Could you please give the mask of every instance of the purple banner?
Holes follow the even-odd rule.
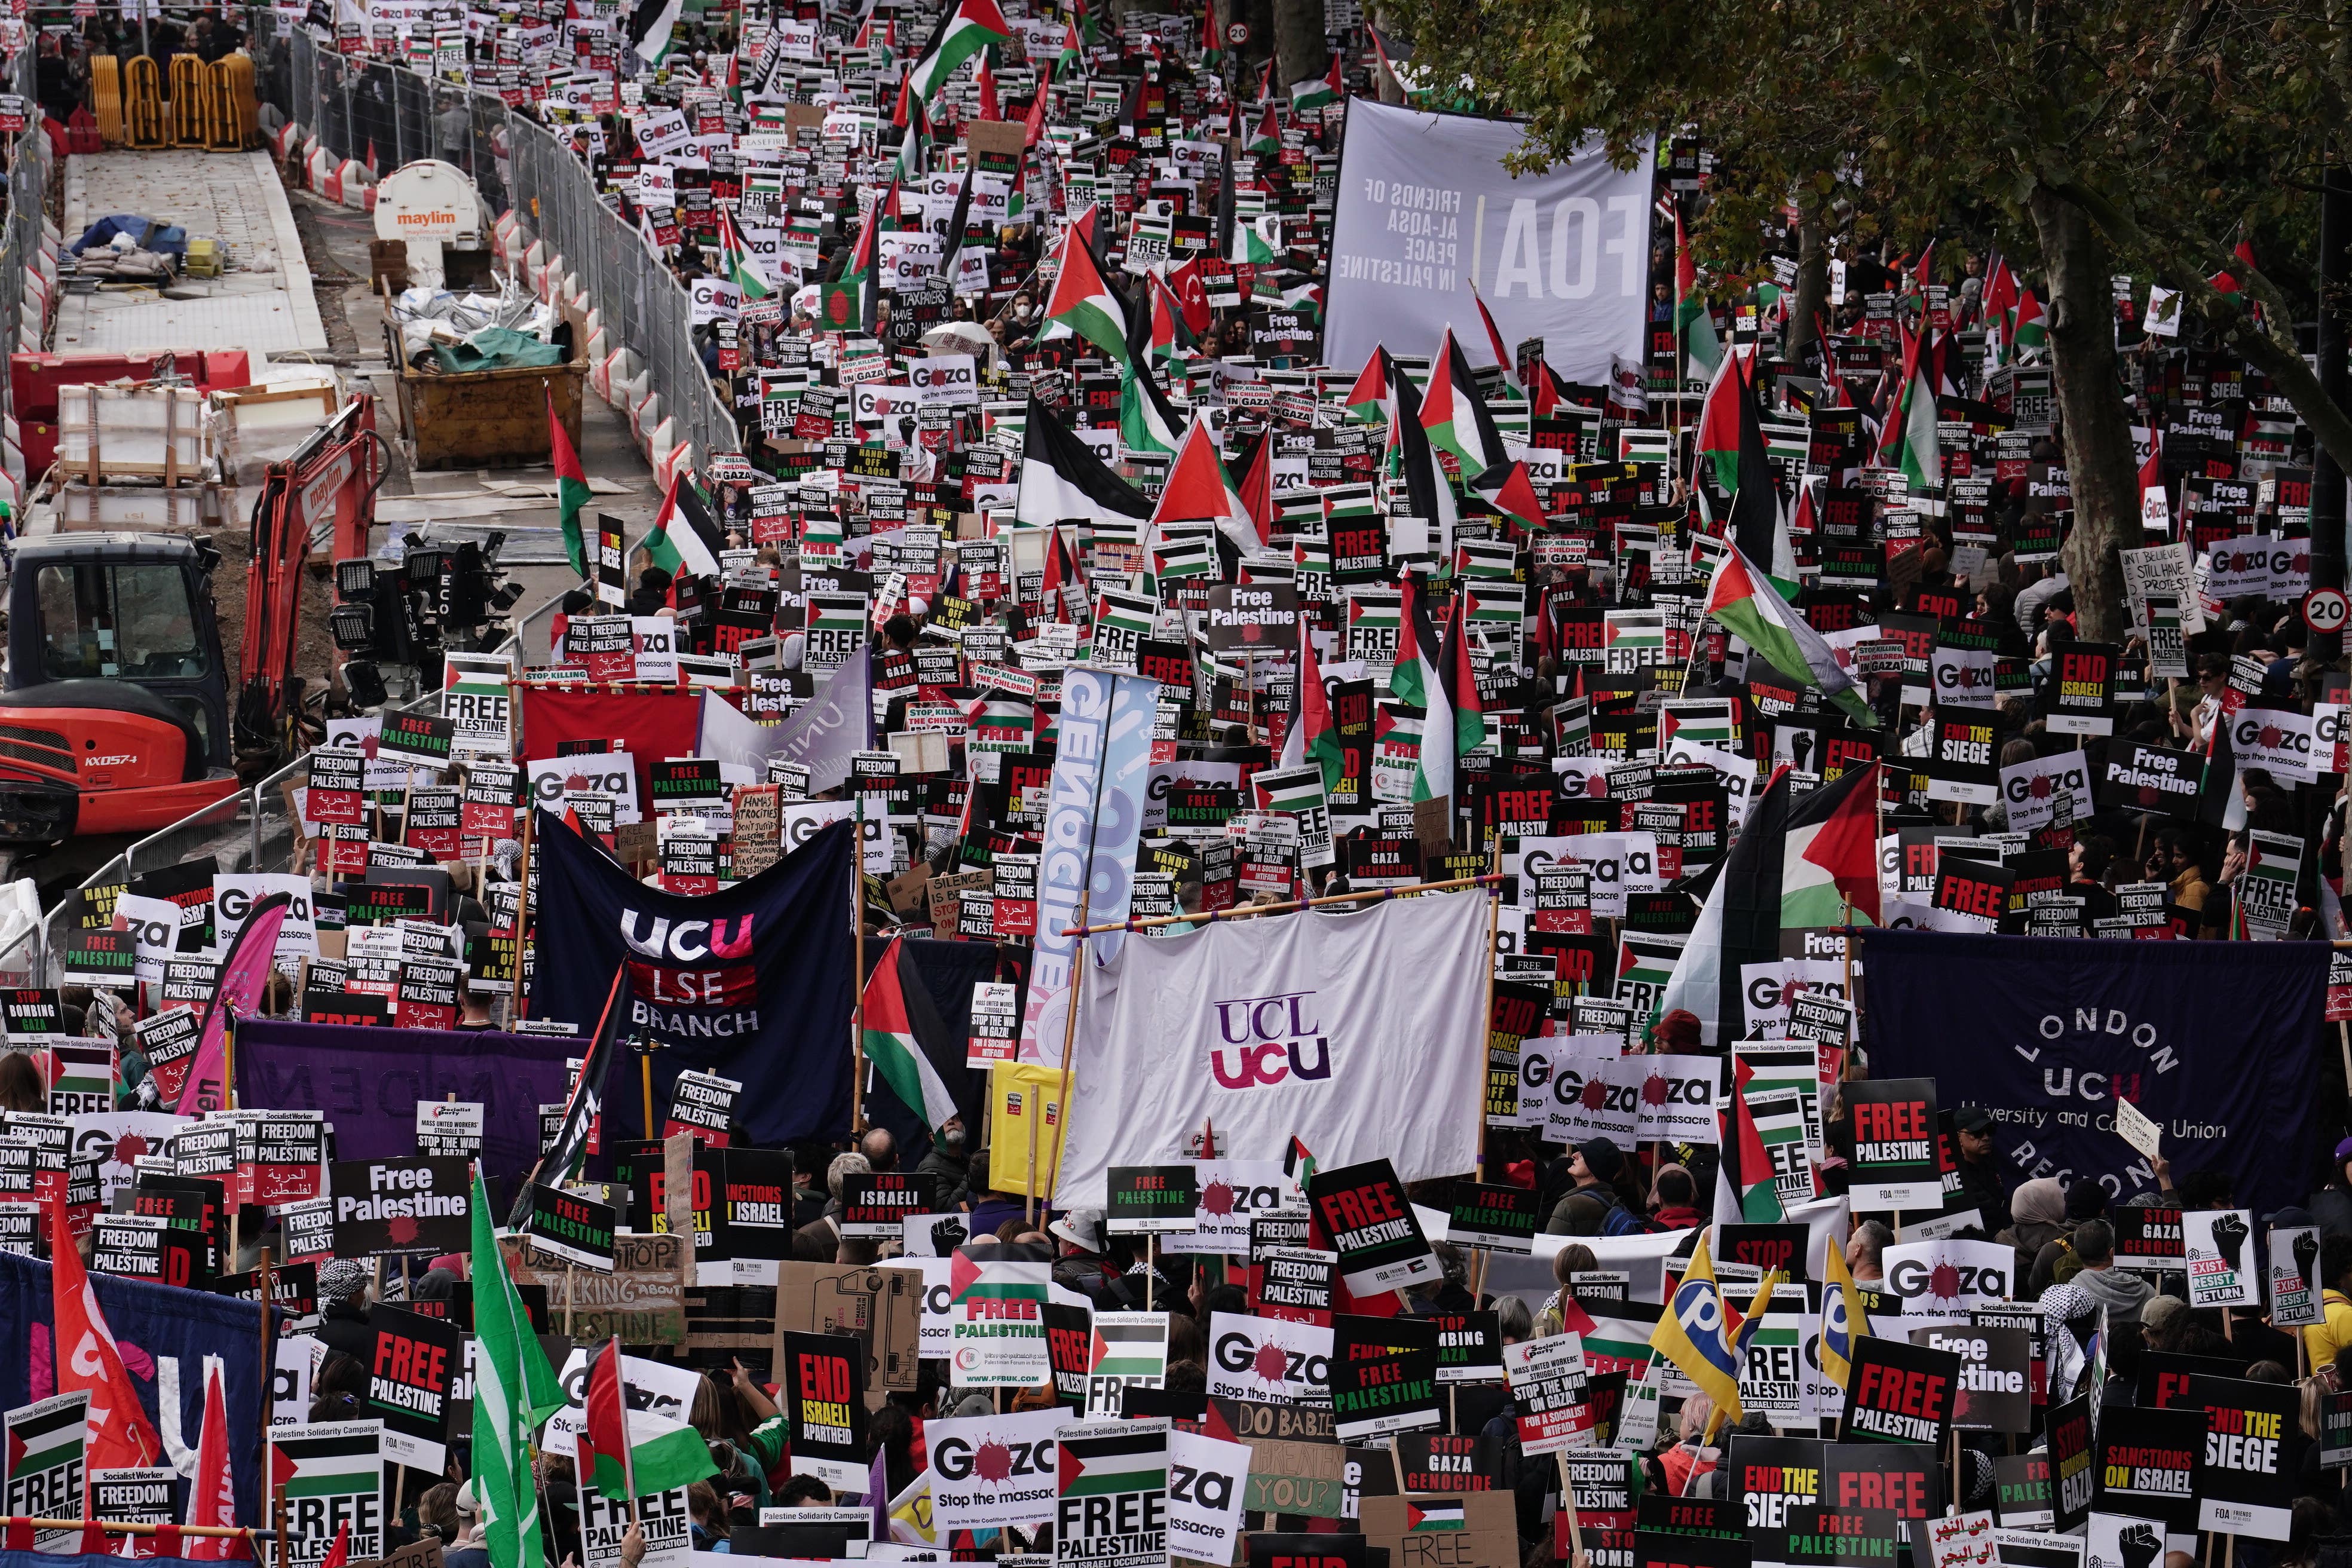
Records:
[[[389,1158],[415,1154],[415,1104],[451,1098],[485,1105],[484,1168],[492,1180],[527,1172],[539,1153],[539,1105],[562,1101],[568,1083],[567,1059],[579,1054],[587,1042],[572,1037],[326,1025],[257,1019],[242,1024],[236,1036],[236,1064],[239,1105],[322,1111],[334,1128],[338,1160]]]

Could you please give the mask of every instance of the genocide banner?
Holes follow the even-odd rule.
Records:
[[[1597,144],[1539,174],[1513,177],[1502,161],[1523,145],[1522,128],[1508,122],[1413,111],[1359,98],[1351,100],[1331,240],[1323,360],[1331,364],[1360,365],[1381,342],[1439,341],[1473,290],[1492,312],[1507,344],[1539,337],[1547,364],[1571,382],[1606,383],[1615,356],[1638,363],[1643,351],[1653,153],[1645,144],[1634,167],[1620,173]]]
[[[551,816],[539,816],[534,850],[541,868],[538,949],[565,954],[565,962],[535,968],[529,1016],[572,1022],[588,1036],[597,1025],[616,968],[626,963],[619,1030],[656,1042],[651,1059],[656,1108],[672,1103],[676,1078],[688,1069],[717,1073],[741,1083],[737,1110],[754,1145],[778,1146],[803,1137],[835,1135],[847,1126],[851,1061],[840,1045],[852,1005],[853,953],[846,909],[852,826],[826,830],[756,877],[700,899],[671,894],[639,884]],[[604,1102],[608,1142],[644,1137],[637,1062],[615,1052]]]
[[[2095,1175],[2119,1203],[2156,1187],[2152,1169],[2114,1130],[2115,1100],[2126,1098],[2162,1128],[2176,1182],[2189,1169],[2211,1168],[2227,1175],[2237,1201],[2259,1215],[2302,1201],[2315,1133],[2313,1082],[2328,952],[2324,944],[2277,942],[2159,943],[2011,938],[1875,930],[1863,936],[1873,986],[1868,1011],[1873,1078],[1934,1077],[1941,1109],[1982,1105],[2001,1123],[1997,1147],[2013,1184],[2046,1168]],[[1999,984],[1951,987],[1951,975],[1998,974]]]

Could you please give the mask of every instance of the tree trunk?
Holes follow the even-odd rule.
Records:
[[[1236,48],[1227,45],[1228,54],[1234,62],[1233,75],[1238,96],[1245,100],[1255,93],[1259,67],[1273,53],[1274,9],[1271,0],[1216,0],[1216,15],[1221,25],[1239,21],[1250,28],[1249,41]]]
[[[1828,260],[1825,232],[1817,208],[1801,207],[1799,247],[1785,355],[1792,363],[1800,363],[1802,347],[1815,340],[1815,322],[1826,310]]]
[[[1375,85],[1380,100],[1384,104],[1402,105],[1406,100],[1402,85],[1386,68],[1377,68]],[[1398,36],[1394,16],[1383,7],[1375,7],[1373,24],[1384,37],[1393,39]]]
[[[1321,0],[1273,0],[1274,47],[1276,59],[1276,93],[1284,96],[1291,83],[1319,79],[1329,67],[1329,52],[1325,34]]]
[[[2083,210],[2045,188],[2037,188],[2030,200],[2050,291],[2049,316],[2055,395],[2073,500],[2074,525],[2061,554],[2076,605],[2078,633],[2084,641],[2121,643],[2130,624],[2118,552],[2143,544],[2135,457],[2117,378],[2110,287],[2104,247]]]

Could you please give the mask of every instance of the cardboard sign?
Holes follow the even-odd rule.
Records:
[[[360,1409],[383,1423],[383,1454],[389,1460],[436,1471],[445,1461],[450,1404],[456,1381],[463,1369],[465,1333],[450,1323],[379,1304],[370,1309],[369,1328],[373,1339],[368,1364],[369,1385]]]
[[[1514,1505],[1508,1494],[1496,1492],[1443,1498],[1364,1495],[1359,1507],[1366,1542],[1387,1549],[1391,1568],[1517,1568],[1520,1561]],[[1346,1537],[1317,1536],[1314,1541],[1329,1542]]]
[[[2080,1528],[2095,1505],[2097,1479],[2092,1418],[2092,1394],[2052,1405],[2044,1419],[2053,1512],[2053,1530],[2063,1532]]]
[[[1436,1376],[1438,1329],[1433,1321],[1398,1317],[1377,1318],[1339,1313],[1332,1320],[1331,1394],[1337,1435],[1344,1441],[1441,1425],[1443,1412]]]
[[[1439,1277],[1440,1269],[1390,1162],[1383,1159],[1315,1174],[1308,1185],[1309,1206],[1339,1257],[1339,1268],[1349,1291],[1361,1296],[1399,1289]]]
[[[1168,1363],[1169,1318],[1163,1311],[1095,1311],[1091,1314],[1086,1371],[1086,1412],[1094,1416],[1124,1414],[1126,1394],[1131,1389],[1157,1389],[1164,1386]]]
[[[2197,1521],[2200,1529],[2282,1542],[2289,1538],[2294,1500],[2296,1493],[2300,1393],[2295,1387],[2201,1373],[2189,1377],[2185,1396],[2172,1401],[2172,1409],[2201,1409],[2207,1419]]]
[[[1959,1356],[1874,1335],[1854,1342],[1843,1416],[1843,1430],[1848,1442],[1923,1443],[1939,1448],[1953,1422],[1962,1376]]]
[[[2264,1245],[2271,1321],[2274,1327],[2292,1329],[2321,1321],[2322,1282],[2318,1277],[2320,1234],[2314,1227],[2274,1227],[2268,1232]]]

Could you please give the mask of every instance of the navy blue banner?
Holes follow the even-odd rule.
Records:
[[[205,1357],[219,1357],[222,1365],[236,1523],[259,1526],[263,1384],[257,1373],[261,1328],[258,1305],[204,1292],[91,1273],[98,1299],[140,1401],[168,1449],[161,1464],[173,1464],[182,1446],[193,1456],[202,1430]],[[0,1408],[15,1408],[61,1391],[55,1379],[54,1309],[48,1263],[0,1252]],[[11,1553],[5,1556],[52,1565],[76,1558]],[[164,1409],[165,1394],[176,1394],[173,1409]]]
[[[831,824],[761,874],[706,897],[671,894],[640,883],[554,818],[541,813],[533,843],[541,878],[530,1017],[576,1023],[583,1046],[595,1030],[617,966],[626,963],[614,1052],[603,1089],[604,1147],[643,1137],[643,1086],[631,1039],[649,1037],[656,1134],[677,1074],[689,1068],[740,1080],[734,1112],[760,1146],[848,1131],[855,964],[852,928],[851,823]]]
[[[1934,1077],[1943,1110],[1982,1104],[1999,1121],[1998,1149],[2007,1186],[2041,1176],[2100,1179],[2118,1202],[2157,1186],[2147,1163],[2112,1130],[2116,1097],[2128,1099],[2162,1129],[2162,1150],[2177,1184],[2189,1170],[2215,1169],[2231,1177],[2236,1205],[2260,1214],[2303,1201],[2311,1184],[2317,1062],[2329,947],[2315,942],[2129,942],[1871,931],[1864,934],[1864,1037],[1873,1078]]]

